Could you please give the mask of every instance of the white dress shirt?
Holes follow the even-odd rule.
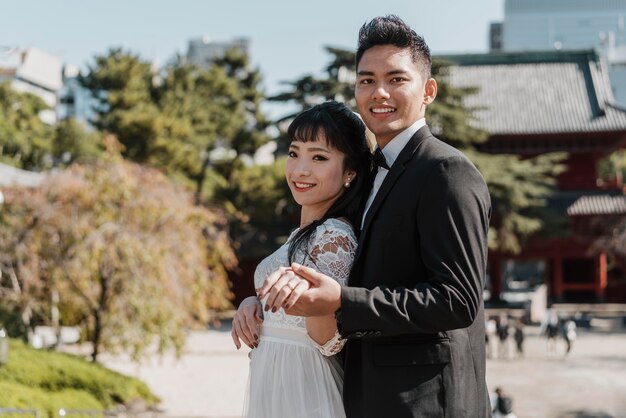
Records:
[[[409,127],[395,137],[381,150],[385,158],[387,165],[391,168],[398,156],[415,133],[422,127],[426,125],[425,118],[421,118]],[[361,227],[363,228],[367,213],[375,197],[389,170],[378,166],[378,170],[364,210]]]

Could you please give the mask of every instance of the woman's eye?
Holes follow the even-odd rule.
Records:
[[[297,154],[293,151],[289,151],[288,154],[289,157],[292,158],[296,158],[297,156]]]
[[[318,161],[324,161],[328,160],[328,158],[324,156],[320,155],[315,155],[313,158],[313,160]]]

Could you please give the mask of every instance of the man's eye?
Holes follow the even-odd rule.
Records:
[[[402,82],[406,80],[405,78],[401,77],[393,77],[391,81],[396,83],[398,82]]]
[[[360,81],[360,84],[372,84],[373,82],[373,80],[369,79],[364,79]]]

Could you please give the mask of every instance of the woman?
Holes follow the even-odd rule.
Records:
[[[300,227],[293,232],[285,244],[259,264],[255,273],[255,287],[260,287],[267,276],[281,266],[288,268],[293,261],[309,266],[334,278],[344,286],[347,282],[357,243],[353,228],[363,193],[367,187],[371,158],[365,135],[365,127],[359,117],[342,104],[335,102],[326,102],[299,114],[289,127],[288,135],[291,142],[285,169],[286,179],[295,201],[301,206]],[[249,384],[244,415],[249,418],[266,418],[293,417],[314,418],[345,417],[341,396],[343,373],[340,363],[333,355],[340,351],[343,345],[333,316],[309,318],[287,315],[283,309],[266,313],[262,320],[261,308],[268,302],[267,298],[260,303],[253,297],[243,301],[233,320],[233,339],[238,350],[242,341],[252,347]],[[295,277],[287,284],[294,290],[292,296],[308,289],[309,282]],[[245,310],[253,310],[261,326],[258,334],[256,323],[247,323]]]

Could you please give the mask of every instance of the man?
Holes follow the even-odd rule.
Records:
[[[348,285],[342,289],[336,281],[311,269],[296,265],[272,274],[258,293],[295,315],[316,316],[335,312],[339,332],[347,341],[344,356],[344,404],[348,417],[490,417],[490,406],[485,381],[485,337],[482,293],[485,275],[490,202],[487,188],[481,175],[463,154],[433,137],[424,120],[426,108],[437,96],[437,83],[430,75],[430,52],[423,39],[396,16],[374,18],[360,29],[357,56],[357,77],[355,93],[359,113],[377,139],[376,159],[378,166],[372,190],[366,203],[357,252]],[[297,294],[285,286],[296,275],[311,282],[311,289]]]

